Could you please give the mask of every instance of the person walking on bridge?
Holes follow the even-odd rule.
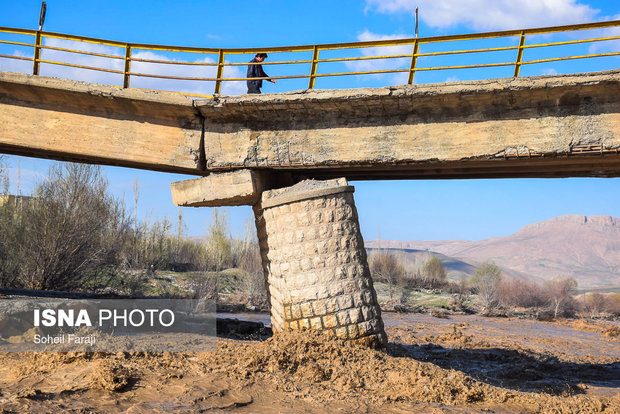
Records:
[[[263,71],[262,65],[254,63],[259,63],[264,61],[268,56],[266,53],[257,53],[248,66],[247,73],[247,78],[268,78],[268,75]],[[247,79],[248,94],[260,94],[262,86],[263,79]],[[276,83],[275,79],[267,79],[269,82]]]

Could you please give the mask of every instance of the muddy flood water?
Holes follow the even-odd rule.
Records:
[[[550,323],[527,320],[460,315],[438,318],[429,315],[383,313],[390,344],[386,352],[372,350],[312,332],[282,334],[263,340],[238,340],[218,338],[217,351],[197,353],[20,353],[0,353],[0,412],[129,412],[133,413],[172,412],[323,413],[328,411],[347,413],[465,413],[476,412],[519,413],[620,413],[620,323],[577,320]],[[229,317],[270,323],[268,314],[218,314],[218,317]]]

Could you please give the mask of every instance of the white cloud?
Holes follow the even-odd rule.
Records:
[[[558,73],[556,69],[552,68],[547,68],[542,70],[542,75],[557,75]]]
[[[366,9],[388,14],[405,13],[413,14],[415,7],[419,7],[420,20],[429,26],[437,28],[444,28],[460,24],[476,30],[502,30],[592,22],[600,11],[576,0],[465,0],[461,1],[449,0],[366,0]]]
[[[348,69],[355,72],[388,70],[395,69],[404,69],[409,67],[410,63],[410,58],[391,58],[389,59],[376,59],[344,62]],[[412,53],[412,45],[404,45],[400,46],[374,47],[364,48],[360,49],[360,55],[364,57],[398,55],[406,55]],[[390,35],[376,34],[366,30],[356,37],[358,41],[369,41],[399,39],[411,37],[409,35],[403,34],[392,34]],[[362,79],[369,80],[373,78],[389,78],[389,84],[403,84],[407,82],[408,76],[408,72],[400,72],[402,73],[382,74],[378,74],[371,77],[364,75]]]
[[[592,43],[589,47],[589,53],[592,54],[606,53],[615,52],[615,53],[620,52],[620,40],[611,40],[607,41]],[[616,37],[620,36],[620,27],[612,27],[614,28],[603,29],[596,32],[596,37]],[[610,18],[610,20],[620,20],[620,13]]]
[[[105,72],[77,68],[52,64],[41,63],[39,75],[78,80],[101,84],[118,85],[122,84],[122,75]],[[49,49],[43,49],[41,52],[41,59],[49,61],[68,63],[83,66],[99,67],[101,68],[122,71],[124,66],[123,59],[114,59]],[[124,49],[116,47],[106,46],[83,42],[51,38],[44,38],[44,45],[47,46],[117,56],[124,56]]]
[[[450,76],[446,78],[445,82],[456,82],[461,80],[458,77],[454,76]]]
[[[0,58],[0,71],[14,72],[31,74],[33,70],[33,62],[19,59]],[[19,51],[15,51],[11,56],[22,57],[30,57],[32,56],[27,56],[23,53]]]
[[[22,195],[30,195],[47,177],[46,175],[38,171],[21,168],[11,167],[7,169],[9,181],[9,194],[17,194],[18,192]],[[19,181],[19,189],[17,188]]]

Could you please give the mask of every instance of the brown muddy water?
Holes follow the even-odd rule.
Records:
[[[390,343],[387,352],[367,349],[317,333],[287,333],[261,341],[243,341],[220,338],[216,351],[197,353],[115,353],[80,353],[0,354],[0,412],[130,412],[134,413],[171,412],[323,413],[328,411],[347,413],[369,412],[376,413],[461,413],[465,412],[620,413],[620,325],[611,323],[578,321],[551,323],[505,318],[453,315],[446,319],[420,314],[383,314]],[[269,323],[267,314],[218,314],[218,317],[232,317]]]

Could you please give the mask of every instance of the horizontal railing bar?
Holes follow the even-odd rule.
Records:
[[[317,63],[324,62],[356,61],[357,60],[375,60],[379,59],[402,58],[410,58],[412,54],[397,55],[375,56],[362,57],[346,58],[342,58],[320,59],[316,60]],[[303,60],[299,61],[287,61],[265,62],[232,63],[224,63],[223,66],[242,66],[255,65],[259,64],[261,65],[290,64],[302,64],[313,63],[313,60]]]
[[[10,55],[4,55],[0,54],[0,57],[4,58],[22,60],[32,61],[34,60],[33,58],[25,57]]]
[[[37,35],[36,34],[36,30],[27,29],[23,29],[7,27],[0,27],[0,32],[15,34]]]
[[[502,47],[482,49],[463,50],[451,51],[434,52],[424,53],[418,53],[413,56],[417,56],[415,57],[428,56],[451,55],[456,54],[477,53],[484,52],[503,51],[510,50],[516,50],[520,47],[516,46],[508,46],[506,47]]]
[[[338,58],[318,59],[317,62],[342,62],[351,61],[372,60],[381,59],[404,58],[411,58],[411,54],[404,54],[402,55],[396,55],[374,56],[368,56],[348,58]]]
[[[397,39],[376,41],[354,42],[342,43],[326,44],[322,44],[316,46],[321,51],[337,50],[359,48],[381,47],[400,46],[407,45],[411,45],[415,42],[415,38],[405,38],[401,39]]]
[[[133,58],[132,56],[131,61],[134,62],[142,62],[162,64],[188,65],[205,66],[218,66],[218,63],[210,62],[193,62],[173,61],[169,61],[157,60],[147,59]]]
[[[261,62],[226,62],[221,65],[226,66],[239,66],[260,65],[265,65],[288,64],[305,64],[314,62],[310,58],[310,60],[288,61]]]
[[[312,45],[307,45],[303,46],[292,46],[270,47],[244,48],[222,49],[226,54],[251,54],[264,52],[269,53],[276,53],[297,52],[312,51],[315,47]]]
[[[490,32],[469,34],[465,35],[449,35],[421,38],[417,39],[421,43],[428,43],[449,41],[462,40],[473,40],[491,38],[503,37],[520,36],[522,33],[526,35],[539,34],[544,34],[571,31],[613,27],[620,26],[620,20],[614,20],[612,21],[580,24],[559,26],[554,26],[538,28],[533,28],[521,30],[519,29],[503,31]]]
[[[80,41],[89,43],[98,44],[109,46],[124,47],[128,44],[125,42],[119,42],[111,40],[100,39],[81,36],[50,32],[41,32],[42,37],[61,39],[75,41]]]
[[[165,75],[160,75],[132,72],[127,73],[132,76],[146,77],[164,79],[184,80],[201,81],[217,81],[217,78],[211,78],[189,77],[184,77]]]
[[[33,47],[35,46],[35,44],[19,42],[8,41],[0,40],[0,43],[5,44],[9,44],[22,46]]]
[[[248,77],[240,78],[223,78],[220,80],[225,81],[237,81],[258,80],[280,79],[291,79],[308,78],[311,76],[309,75],[292,75],[288,76],[278,76],[260,77],[246,78]]]
[[[577,24],[556,26],[552,26],[540,28],[525,29],[523,31],[526,35],[531,34],[542,34],[572,31],[593,29],[620,26],[620,20],[612,20],[608,21],[589,23]]]
[[[531,48],[545,47],[562,45],[577,44],[601,41],[617,40],[620,39],[620,36],[616,36],[612,37],[598,38],[590,39],[586,39],[569,41],[555,42],[551,43],[533,44],[523,46],[524,49]]]
[[[218,85],[223,81],[239,81],[265,79],[290,79],[311,78],[312,88],[314,78],[336,76],[415,72],[438,70],[483,68],[488,67],[510,66],[611,56],[619,56],[620,52],[614,52],[521,61],[522,50],[527,49],[618,40],[620,36],[613,36],[523,45],[524,36],[606,28],[620,26],[620,20],[613,21],[502,31],[417,38],[388,39],[375,41],[353,42],[311,45],[266,47],[254,48],[207,48],[128,43],[59,33],[0,27],[0,32],[6,33],[38,36],[123,48],[125,52],[123,56],[77,50],[65,48],[5,40],[0,40],[0,44],[35,47],[35,58],[16,56],[0,55],[5,58],[31,61],[35,61],[35,74],[37,63],[44,63],[125,75],[125,88],[129,85],[129,76],[196,81],[213,81]],[[221,68],[227,66],[312,64],[314,69],[317,63],[344,62],[374,60],[415,58],[421,57],[505,51],[519,50],[517,62],[474,64],[420,68],[413,65],[406,69],[393,69],[317,74],[313,68],[308,75],[274,76],[259,78],[222,78]],[[419,45],[429,43],[515,37],[521,36],[520,46],[512,46],[393,55],[361,56],[319,59],[318,52],[334,50],[413,46],[416,53]],[[130,62],[139,62],[174,65],[209,66],[216,66],[220,68],[216,77],[203,78],[130,72]],[[36,50],[46,49],[114,59],[125,60],[125,71],[39,59]],[[193,62],[131,58],[131,51],[140,50],[210,54],[219,54],[219,62]],[[313,52],[313,59],[265,62],[224,62],[224,56],[257,53],[261,52],[276,53]],[[209,95],[192,94],[204,97]],[[182,93],[174,91],[165,91],[173,93]],[[215,90],[219,93],[219,85]]]
[[[533,34],[541,34],[612,27],[620,26],[620,19],[611,21],[590,23],[537,28],[479,33],[428,37],[424,38],[418,38],[418,43],[427,43],[458,40],[470,40],[500,37],[516,36],[522,33],[526,35]],[[349,48],[356,48],[390,46],[413,44],[414,38],[392,39],[376,41],[323,44],[316,45],[321,50],[331,50]],[[292,52],[313,50],[315,45],[265,47],[255,48],[237,48],[221,49],[227,54],[238,54],[256,52]],[[144,44],[131,44],[132,48],[138,49],[214,53],[218,53],[220,48],[212,48],[184,47]],[[123,47],[128,43],[123,42],[49,32],[41,32],[43,36],[72,40],[76,40]],[[0,27],[0,31],[24,34],[36,34],[36,31],[31,30]]]
[[[40,45],[42,46],[38,46],[42,49],[45,49],[61,51],[67,52],[87,55],[94,56],[110,58],[116,59],[120,59],[124,60],[125,58],[124,56],[103,54],[92,52],[82,51],[70,49],[50,46]]]
[[[83,69],[99,71],[111,73],[122,74],[125,72],[111,69],[99,68],[90,66],[86,66],[73,64],[62,62],[51,61],[40,59],[35,60],[40,63],[44,63],[58,65],[78,68]]]
[[[220,49],[216,48],[204,48],[194,47],[172,46],[151,45],[145,44],[130,44],[133,49],[139,50],[160,51],[176,52],[193,53],[201,53],[218,54]]]
[[[355,75],[372,74],[395,73],[404,72],[408,72],[411,70],[408,68],[406,69],[398,69],[386,70],[370,71],[348,72],[335,73],[321,74],[316,74],[315,77],[325,77],[334,76]]]
[[[442,70],[458,69],[477,68],[491,67],[510,66],[514,66],[516,62],[507,62],[505,63],[492,63],[488,64],[468,65],[449,66],[441,67],[417,68],[414,69],[415,72],[419,71]]]
[[[582,59],[599,57],[618,56],[620,55],[620,52],[612,52],[608,53],[596,54],[566,57],[552,58],[527,61],[520,62],[523,64],[529,64],[542,63],[556,61],[569,60]]]
[[[418,38],[419,43],[427,43],[460,40],[470,40],[501,37],[505,37],[521,35],[522,31],[526,34],[540,34],[567,31],[581,30],[610,27],[620,26],[620,20],[572,25],[537,28],[531,29],[502,31],[462,35],[451,35],[422,38]],[[359,48],[388,46],[409,45],[414,43],[415,38],[407,38],[403,39],[396,39],[376,41],[323,44],[316,45],[319,50],[333,50],[349,48]],[[312,51],[315,45],[304,45],[306,46],[284,47],[274,47],[231,49],[222,49],[227,54],[238,54],[256,52],[285,52],[308,51]]]
[[[479,68],[484,67],[513,66],[515,62],[508,62],[506,63],[483,64],[477,65],[449,66],[445,67],[417,68],[413,71],[445,70],[452,69]],[[412,69],[392,69],[390,70],[370,71],[350,72],[332,73],[324,74],[320,74],[314,75],[317,77],[342,76],[345,75],[355,75],[374,74],[393,73],[408,72]]]

